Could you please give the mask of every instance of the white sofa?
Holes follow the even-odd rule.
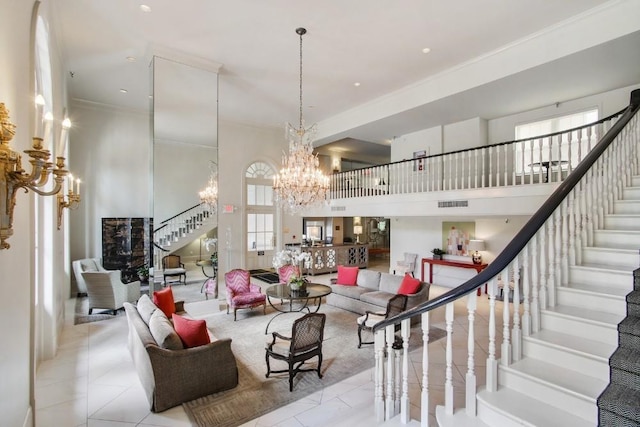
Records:
[[[326,300],[328,304],[363,315],[367,311],[384,311],[390,298],[397,294],[404,277],[370,270],[362,269],[358,271],[356,286],[342,285],[333,282],[337,279],[332,280],[332,293],[328,295]],[[430,284],[425,282],[420,282],[420,286],[417,292],[408,296],[406,309],[412,308],[427,301],[429,297]]]

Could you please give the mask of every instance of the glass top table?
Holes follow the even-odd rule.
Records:
[[[322,298],[330,294],[333,290],[329,286],[320,284],[308,283],[306,286],[306,292],[296,291],[292,291],[288,285],[284,284],[277,284],[268,287],[265,291],[269,305],[278,312],[268,323],[265,329],[265,334],[268,334],[268,329],[272,321],[277,317],[285,313],[300,312],[306,309],[310,314],[311,310],[309,304],[311,300],[316,300],[314,313],[320,309]],[[278,300],[281,304],[274,304],[273,300]],[[287,300],[286,304],[283,300]]]

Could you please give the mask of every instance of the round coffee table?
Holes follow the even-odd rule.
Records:
[[[308,283],[306,287],[306,293],[292,291],[287,284],[278,284],[268,287],[265,292],[269,305],[278,311],[268,323],[265,329],[265,334],[268,334],[268,329],[272,321],[277,317],[285,313],[300,312],[306,309],[310,314],[309,302],[312,300],[317,300],[317,304],[314,313],[320,309],[322,298],[330,294],[333,290],[329,286],[320,284]],[[281,301],[288,300],[288,304],[273,305],[272,298]]]

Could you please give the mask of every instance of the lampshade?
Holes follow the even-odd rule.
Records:
[[[363,233],[363,227],[360,225],[355,225],[354,228],[354,234],[358,235]]]
[[[471,251],[484,251],[485,249],[485,241],[483,240],[471,240],[469,241],[468,250]]]

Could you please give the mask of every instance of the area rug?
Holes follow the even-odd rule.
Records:
[[[252,277],[265,282],[269,284],[272,284],[279,283],[279,278],[278,274],[269,272],[265,273],[252,275]]]
[[[290,336],[292,322],[302,314],[290,313],[279,316],[269,325],[269,333],[265,336],[265,328],[276,312],[270,306],[264,316],[261,309],[238,311],[238,321],[233,322],[233,316],[224,314],[206,317],[207,324],[216,337],[232,337],[232,349],[237,360],[239,372],[239,384],[235,389],[203,397],[183,404],[185,410],[194,425],[203,427],[207,426],[230,427],[237,426],[311,394],[374,366],[373,346],[369,345],[357,348],[356,314],[323,304],[319,312],[327,314],[323,346],[322,379],[314,372],[299,373],[294,379],[294,392],[289,392],[288,374],[274,374],[265,379],[266,368],[265,359],[265,342],[271,338],[271,332],[275,331]],[[420,325],[411,329],[410,350],[422,347]],[[446,335],[443,329],[431,328],[429,334],[431,343]],[[286,364],[273,360],[272,369],[286,369]],[[311,359],[310,367],[314,367],[317,359]]]

